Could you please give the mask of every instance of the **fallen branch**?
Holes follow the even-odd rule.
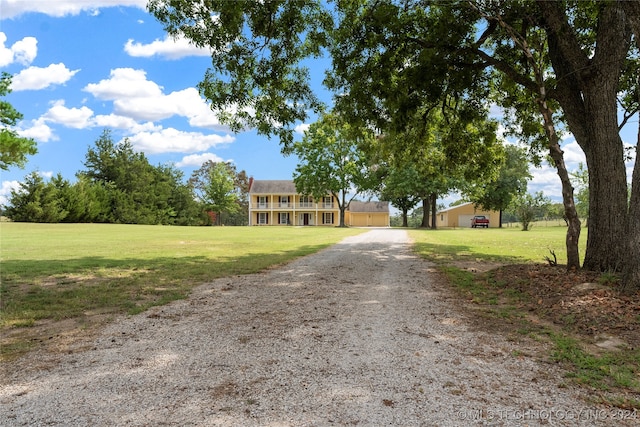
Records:
[[[552,266],[558,266],[557,257],[554,250],[549,249],[549,251],[553,257],[553,260],[551,259],[547,256],[544,257],[547,262]]]

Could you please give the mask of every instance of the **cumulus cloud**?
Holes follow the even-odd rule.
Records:
[[[102,8],[120,6],[126,6],[137,7],[144,10],[146,8],[147,0],[60,0],[36,1],[14,0],[0,0],[0,7],[4,19],[14,18],[23,14],[32,12],[41,13],[55,17],[61,17],[69,15],[77,15],[82,12],[87,12],[92,15],[96,15],[98,10]]]
[[[198,167],[202,166],[205,162],[211,161],[216,163],[221,162],[229,162],[232,160],[224,160],[220,157],[213,153],[203,153],[201,154],[196,154],[185,156],[181,161],[176,163],[175,167]]]
[[[151,81],[147,80],[145,71],[128,68],[120,68],[111,70],[109,79],[102,80],[98,83],[88,84],[83,90],[90,93],[96,98],[104,100],[114,100],[126,98],[156,97],[162,95],[162,87]]]
[[[56,101],[54,105],[41,117],[46,121],[62,124],[67,127],[79,129],[90,127],[92,125],[90,120],[93,115],[93,111],[85,106],[78,108],[68,108],[64,105],[64,101]]]
[[[302,135],[310,128],[310,124],[300,124],[295,127],[295,132]]]
[[[12,82],[12,89],[15,91],[34,90],[38,90],[46,88],[52,85],[63,84],[70,80],[79,70],[70,70],[62,63],[52,64],[45,68],[37,67],[31,67],[24,69],[14,76]]]
[[[12,189],[16,191],[20,189],[20,183],[15,180],[11,181],[2,181],[0,189],[0,206],[7,206]]]
[[[547,164],[543,164],[540,168],[531,168],[530,171],[533,177],[528,184],[528,192],[533,193],[543,191],[544,195],[553,199],[558,199],[562,197],[561,188],[561,183],[555,168]]]
[[[4,32],[0,32],[0,67],[4,67],[16,62],[22,65],[29,65],[34,60],[37,55],[37,39],[33,37],[24,37],[23,39],[16,42],[10,47],[4,47],[7,40],[7,36]]]
[[[210,50],[197,47],[184,38],[174,38],[167,36],[162,40],[155,40],[148,44],[138,43],[129,38],[124,47],[125,52],[131,56],[136,57],[150,57],[157,56],[172,60],[190,56],[210,56]]]
[[[572,168],[577,167],[579,163],[586,163],[586,159],[584,153],[578,144],[574,140],[561,146],[564,152],[564,156],[565,162],[568,167]]]
[[[229,132],[229,128],[221,124],[206,102],[199,94],[195,88],[189,88],[164,94],[162,87],[147,79],[145,71],[128,68],[113,69],[108,79],[102,80],[98,83],[88,85],[83,89],[100,99],[113,101],[114,113],[120,116],[130,117],[135,120],[154,121],[166,119],[176,115],[187,118],[191,126]]]
[[[128,138],[136,150],[149,154],[154,154],[172,152],[196,152],[205,151],[216,146],[232,143],[236,139],[230,135],[221,136],[213,134],[207,135],[197,132],[188,132],[182,131],[172,128],[168,128],[157,132],[141,132]]]
[[[133,133],[143,132],[160,131],[162,127],[151,122],[139,123],[135,120],[129,117],[121,116],[114,114],[108,115],[96,115],[92,122],[94,126],[117,129],[127,130]]]
[[[54,134],[52,129],[47,124],[45,119],[41,117],[41,118],[27,122],[23,122],[20,124],[21,128],[16,132],[22,137],[31,138],[39,142],[46,142],[58,140],[58,137]]]

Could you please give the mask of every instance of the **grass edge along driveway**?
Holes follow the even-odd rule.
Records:
[[[349,236],[366,232],[362,229],[323,227],[187,227],[99,224],[42,224],[1,222],[0,227],[0,333],[0,361],[15,358],[37,345],[72,329],[90,329],[97,322],[123,313],[136,314],[154,306],[185,298],[194,287],[220,277],[255,273],[323,249]]]

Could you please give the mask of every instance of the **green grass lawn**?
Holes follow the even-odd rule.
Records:
[[[565,226],[538,226],[524,233],[518,227],[498,229],[472,229],[410,230],[410,235],[415,243],[415,250],[422,256],[434,262],[461,296],[474,304],[480,321],[494,324],[499,323],[504,331],[513,331],[549,341],[553,346],[548,358],[563,365],[566,369],[566,377],[574,383],[597,391],[594,401],[624,408],[640,409],[640,400],[636,398],[640,392],[640,349],[628,347],[612,351],[601,351],[596,354],[589,353],[587,344],[593,337],[576,334],[570,325],[556,324],[552,327],[530,322],[529,317],[537,303],[519,290],[515,283],[494,281],[491,273],[477,273],[462,267],[470,263],[494,262],[504,264],[546,263],[545,257],[551,257],[550,250],[555,252],[559,264],[566,264]],[[580,240],[580,255],[583,260],[586,245],[587,231],[583,230]],[[519,278],[512,280],[524,280],[532,287],[536,287],[535,278]],[[581,309],[577,308],[573,316],[581,316]],[[605,396],[603,391],[612,393]]]
[[[363,230],[319,227],[294,228],[290,227],[179,227],[101,224],[34,224],[1,222],[0,227],[0,256],[2,264],[0,274],[0,328],[29,327],[44,319],[56,320],[80,317],[92,312],[109,313],[135,313],[143,311],[149,307],[185,297],[193,287],[219,277],[258,272],[267,268],[317,251],[335,243],[345,237],[363,232]]]
[[[506,263],[546,262],[545,257],[554,258],[549,251],[554,251],[559,264],[566,264],[566,248],[565,244],[566,226],[534,226],[531,230],[525,232],[516,227],[503,228],[475,229],[469,228],[433,230],[410,230],[410,235],[415,243],[415,250],[423,256],[436,262],[443,263],[460,260],[492,261]],[[580,243],[581,260],[583,258],[586,245],[587,232],[586,229],[581,232]]]

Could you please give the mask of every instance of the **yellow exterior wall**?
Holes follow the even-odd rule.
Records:
[[[470,219],[475,215],[483,215],[490,219],[489,228],[499,228],[499,223],[500,215],[499,211],[489,211],[478,208],[476,210],[473,203],[468,203],[442,211],[437,213],[436,224],[437,227],[470,228],[471,224]]]
[[[337,207],[337,201],[332,196],[332,206],[326,207],[323,202],[317,203],[313,202],[309,204],[302,205],[300,202],[301,196],[297,194],[257,194],[253,193],[250,198],[250,225],[268,225],[266,226],[288,225],[335,226],[339,225],[339,210]],[[323,223],[324,213],[333,214],[332,222]],[[287,222],[281,222],[281,214],[287,214]],[[266,221],[266,224],[261,224],[259,218],[262,213]],[[261,197],[269,198],[262,204],[258,203]],[[288,195],[288,202],[283,203],[281,198]],[[307,215],[308,224],[304,224],[305,215]]]
[[[345,217],[345,221],[348,225],[352,226],[363,227],[384,227],[389,226],[389,214],[387,213],[355,212],[357,213],[347,212]]]
[[[324,198],[317,200],[297,194],[291,182],[287,181],[256,181],[260,192],[250,192],[249,209],[249,225],[273,225],[314,226],[338,226],[340,222],[340,212],[336,198],[329,195],[331,202],[325,202]],[[345,211],[345,226],[389,226],[389,213],[386,205],[376,205],[373,209],[368,205],[362,207],[358,204],[355,212],[349,210]],[[371,209],[373,212],[363,212]]]

